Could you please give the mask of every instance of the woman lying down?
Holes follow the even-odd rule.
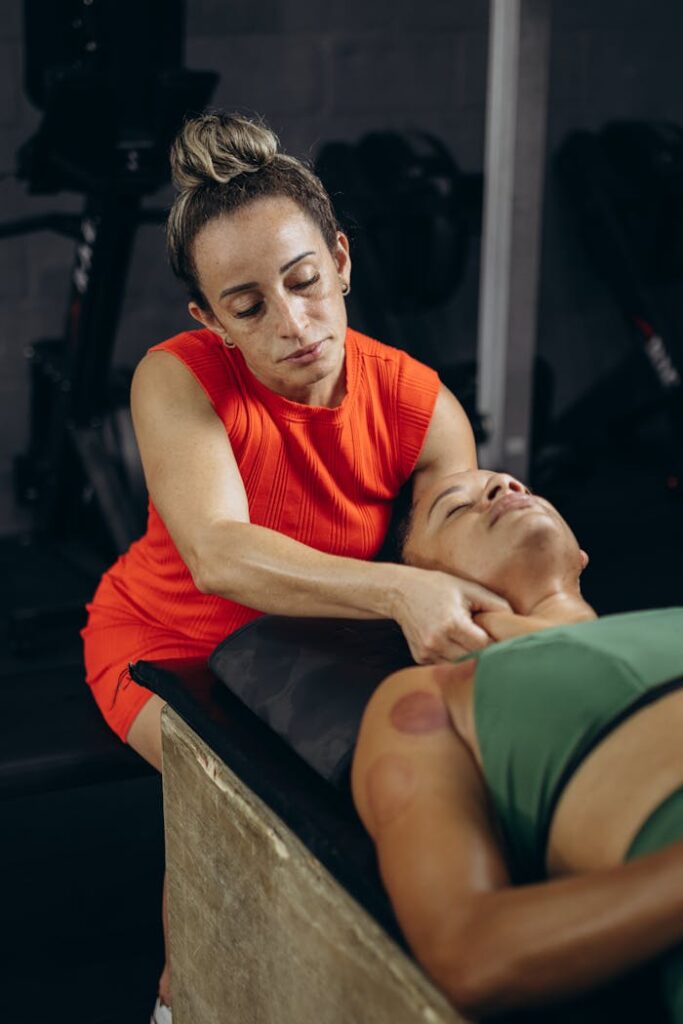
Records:
[[[405,543],[405,560],[472,579],[505,596],[514,612],[486,612],[478,618],[497,643],[454,664],[410,668],[392,675],[377,690],[364,714],[351,779],[357,808],[376,845],[381,873],[403,931],[418,960],[463,1013],[476,1019],[511,1008],[541,1004],[593,987],[651,958],[660,957],[659,978],[672,1021],[683,1022],[683,608],[598,617],[581,597],[578,579],[587,559],[558,511],[510,477],[477,470],[447,478],[419,500]]]

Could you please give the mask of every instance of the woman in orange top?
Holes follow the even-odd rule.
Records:
[[[412,475],[416,497],[438,477],[476,466],[473,434],[462,408],[431,371],[408,356],[348,329],[343,295],[348,293],[351,267],[347,237],[339,231],[328,196],[317,178],[300,162],[279,152],[276,139],[267,128],[238,117],[207,115],[188,122],[171,150],[174,179],[179,191],[167,223],[172,269],[189,290],[189,312],[205,329],[183,333],[150,350],[136,370],[132,390],[132,413],[150,497],[148,531],[104,576],[91,605],[84,635],[87,678],[102,714],[117,734],[160,770],[160,698],[127,678],[126,665],[138,659],[204,656],[227,634],[260,613],[396,619],[418,663],[446,659],[486,644],[486,634],[472,620],[472,613],[506,606],[504,601],[475,584],[421,568],[370,561],[383,543],[394,497]],[[170,1001],[167,969],[159,986],[164,1004]]]

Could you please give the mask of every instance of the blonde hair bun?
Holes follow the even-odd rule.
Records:
[[[192,190],[212,184],[226,184],[239,174],[256,171],[270,163],[278,152],[279,144],[276,135],[264,125],[236,114],[210,113],[188,120],[174,141],[171,149],[170,158],[173,182],[179,191]]]

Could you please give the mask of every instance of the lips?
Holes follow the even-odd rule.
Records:
[[[325,339],[321,340],[321,341],[297,350],[285,358],[283,361],[295,362],[312,360],[320,354]]]
[[[534,498],[526,494],[509,494],[497,501],[493,507],[491,514],[490,526],[492,526],[504,515],[509,511],[532,506],[534,503]]]

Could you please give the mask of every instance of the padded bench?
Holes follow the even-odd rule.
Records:
[[[366,698],[380,679],[411,660],[393,623],[289,619],[266,615],[226,640],[211,659],[229,687],[200,661],[141,663],[132,666],[132,677],[159,694],[170,705],[163,715],[164,787],[170,922],[174,977],[174,1023],[220,1024],[229,1014],[242,1024],[327,1022],[455,1022],[461,1019],[413,963],[380,881],[373,847],[353,808],[348,787],[348,736],[337,734],[335,714],[357,724]],[[597,1024],[606,1020],[628,1024],[658,1019],[645,974],[547,1011],[507,1014],[505,1021]]]
[[[325,781],[211,676],[203,665],[168,663],[153,666],[137,664],[133,678],[152,686],[172,705],[162,715],[164,800],[174,1024],[219,1024],[229,1019],[245,1024],[321,1024],[425,1024],[460,1024],[464,1022],[408,955],[377,873],[373,848],[353,809],[349,796]],[[200,701],[209,714],[202,722],[197,711]],[[186,719],[192,718],[204,738],[192,729]]]

